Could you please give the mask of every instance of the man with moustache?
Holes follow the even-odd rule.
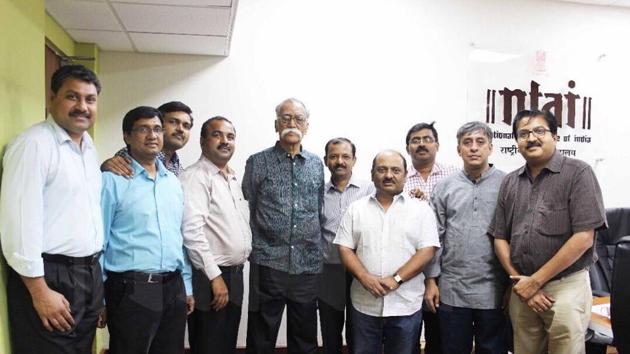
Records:
[[[426,272],[441,276],[435,304],[432,298],[426,299],[430,312],[439,306],[438,314],[442,337],[442,347],[445,353],[470,354],[474,345],[476,351],[482,353],[506,354],[508,350],[506,331],[507,319],[502,310],[503,300],[508,280],[495,255],[492,240],[486,233],[493,216],[500,184],[505,174],[489,163],[488,159],[492,152],[492,130],[483,122],[468,122],[460,127],[457,133],[457,150],[464,163],[464,169],[455,173],[438,183],[431,194],[431,202],[436,215],[441,247]]]
[[[250,258],[250,290],[247,345],[247,353],[274,353],[277,335],[285,305],[287,306],[287,337],[289,353],[315,353],[317,348],[317,309],[316,300],[319,274],[322,270],[322,255],[320,213],[323,200],[324,175],[322,162],[316,155],[302,149],[301,142],[309,127],[309,112],[302,102],[294,98],[288,98],[276,107],[275,129],[279,136],[279,141],[272,147],[250,156],[247,161],[243,181],[243,191],[251,209],[252,251]]]
[[[99,315],[103,308],[103,289],[101,269],[98,261],[103,242],[103,228],[100,205],[101,178],[95,146],[87,132],[93,125],[97,117],[97,104],[101,86],[99,80],[92,71],[80,65],[68,65],[58,69],[52,76],[47,119],[23,132],[8,146],[4,155],[0,212],[0,233],[3,252],[8,264],[7,296],[11,341],[14,353],[72,353],[81,354],[90,353]]]
[[[103,268],[106,276],[105,289],[108,327],[110,335],[109,350],[112,354],[129,353],[183,353],[186,318],[193,308],[190,262],[184,250],[181,228],[184,205],[183,193],[178,178],[166,169],[157,156],[162,149],[162,113],[153,107],[141,106],[128,111],[123,120],[123,134],[134,172],[132,178],[127,178],[108,172],[103,173],[102,208],[105,238]]]
[[[377,192],[352,203],[343,217],[334,241],[338,245],[342,262],[355,278],[351,288],[352,306],[352,329],[354,352],[358,354],[380,354],[384,348],[385,354],[412,354],[418,350],[421,319],[421,307],[424,289],[422,270],[431,260],[439,244],[435,216],[429,205],[403,192],[407,170],[405,158],[399,152],[388,150],[375,155],[372,166],[372,179]]]
[[[192,110],[184,103],[177,101],[172,101],[162,105],[157,109],[162,113],[164,124],[164,139],[163,148],[157,157],[163,163],[166,168],[177,176],[183,171],[178,155],[176,151],[184,147],[188,141],[193,124]],[[101,171],[109,171],[121,176],[129,178],[133,177],[133,169],[131,165],[131,159],[125,147],[117,152],[115,156],[105,161],[101,166]]]
[[[217,116],[207,120],[202,126],[200,140],[202,155],[198,161],[186,169],[180,176],[185,198],[185,205],[182,230],[185,244],[193,266],[193,287],[195,298],[195,311],[189,316],[189,340],[192,353],[196,354],[225,353],[235,353],[236,347],[243,296],[243,266],[251,251],[251,231],[249,225],[249,209],[234,171],[227,165],[235,150],[236,134],[234,126],[226,117]]]
[[[344,325],[344,310],[345,308],[346,340],[349,352],[352,352],[351,319],[351,308],[349,294],[352,277],[345,269],[340,260],[338,248],[333,243],[340,221],[350,203],[374,193],[374,185],[353,175],[353,167],[356,161],[356,147],[348,138],[339,137],[330,140],[326,143],[324,161],[331,174],[331,178],[324,188],[324,200],[322,216],[322,242],[324,258],[324,264],[318,294],[318,303],[324,354],[341,354],[343,346],[342,333]]]
[[[439,149],[438,133],[434,126],[435,122],[429,123],[418,123],[410,128],[406,137],[406,148],[412,160],[413,169],[409,172],[405,186],[405,192],[409,192],[422,200],[430,201],[434,186],[450,175],[458,171],[456,167],[436,162],[436,156]],[[424,313],[422,317],[425,327],[425,354],[442,354],[439,320],[435,308],[431,311],[426,303],[430,301],[437,303],[438,297],[437,274],[429,273],[425,270],[425,304],[423,308]]]
[[[596,258],[593,246],[596,230],[607,227],[601,192],[597,179],[591,167],[582,161],[563,156],[556,149],[558,121],[551,113],[535,110],[525,110],[516,114],[513,123],[513,132],[519,151],[526,161],[524,166],[508,174],[501,184],[496,210],[488,231],[494,238],[495,251],[500,262],[514,283],[509,306],[510,316],[514,330],[514,348],[516,353],[585,353],[585,334],[590,319],[592,299],[588,270]]]

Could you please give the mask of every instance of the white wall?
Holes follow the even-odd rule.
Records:
[[[467,1],[375,0],[240,0],[230,56],[226,58],[172,55],[157,55],[105,52],[100,57],[103,87],[96,141],[102,157],[109,156],[122,146],[121,123],[124,113],[138,105],[157,105],[170,100],[181,100],[193,107],[195,120],[191,141],[181,154],[185,165],[192,164],[200,154],[198,139],[201,122],[212,115],[224,115],[233,121],[237,129],[237,150],[231,165],[242,174],[245,160],[250,154],[272,145],[276,139],[273,128],[274,108],[282,99],[292,96],[302,99],[311,109],[310,130],[304,141],[305,148],[323,156],[323,144],[333,136],[347,136],[358,146],[357,174],[368,178],[371,159],[377,151],[386,148],[404,149],[404,135],[413,123],[436,120],[441,142],[439,160],[459,165],[460,161],[455,151],[455,131],[464,121],[484,119],[480,113],[467,111],[471,42],[478,48],[508,53],[527,53],[544,50],[555,55],[570,68],[574,60],[598,60],[603,53],[605,60],[596,73],[607,94],[597,97],[597,104],[611,114],[597,116],[600,129],[593,144],[601,161],[596,167],[607,207],[630,206],[630,189],[624,185],[630,175],[625,143],[630,127],[626,105],[626,83],[630,82],[630,45],[630,10],[544,1],[488,0]],[[286,343],[282,334],[278,344]]]

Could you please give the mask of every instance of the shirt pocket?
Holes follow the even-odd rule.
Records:
[[[543,206],[538,209],[538,220],[536,228],[539,233],[544,236],[555,237],[567,235],[571,229],[569,210],[567,206]]]
[[[305,210],[311,212],[318,212],[319,204],[318,202],[319,198],[319,184],[316,180],[308,179],[302,182],[305,187],[305,193],[301,195],[302,203]]]

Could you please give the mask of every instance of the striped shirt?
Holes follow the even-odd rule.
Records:
[[[350,179],[347,186],[344,191],[338,190],[331,181],[327,182],[324,189],[324,202],[322,216],[322,242],[323,246],[324,262],[328,264],[341,264],[338,249],[333,243],[339,224],[349,205],[353,202],[363,197],[374,193],[375,189],[372,182],[357,178],[353,175]]]
[[[459,170],[456,166],[442,164],[435,162],[431,172],[425,181],[419,172],[413,167],[409,172],[404,188],[405,193],[417,188],[421,189],[424,194],[420,199],[426,201],[430,200],[432,192],[436,184],[445,178]]]

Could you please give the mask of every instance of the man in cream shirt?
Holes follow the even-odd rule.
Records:
[[[189,336],[192,352],[196,354],[207,353],[231,353],[235,350],[241,313],[243,294],[243,266],[251,250],[251,230],[249,226],[249,209],[233,170],[227,165],[234,152],[236,133],[233,124],[226,118],[218,116],[209,119],[202,125],[200,142],[202,150],[202,155],[199,160],[184,171],[180,177],[185,196],[185,207],[183,225],[184,242],[193,266],[193,285],[195,300],[195,310],[189,317]]]
[[[355,278],[351,288],[354,353],[359,354],[366,353],[380,353],[383,345],[386,354],[412,354],[418,350],[422,300],[424,289],[422,270],[431,260],[439,243],[435,215],[427,203],[411,197],[403,191],[407,170],[406,161],[400,153],[391,150],[379,153],[374,159],[372,167],[372,177],[376,190],[375,194],[361,199],[351,204],[342,220],[334,242],[338,245],[342,262]]]

